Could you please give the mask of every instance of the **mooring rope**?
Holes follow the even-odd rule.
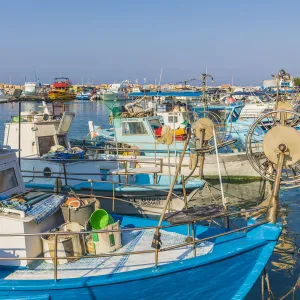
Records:
[[[262,300],[265,300],[265,293],[266,289],[264,283],[265,282],[267,286],[268,298],[266,299],[271,300],[282,300],[286,299],[289,295],[292,295],[292,300],[295,300],[295,293],[298,288],[300,288],[300,274],[298,277],[295,284],[287,293],[280,297],[276,297],[271,288],[269,277],[268,273],[267,273],[266,269],[264,269],[262,275]]]

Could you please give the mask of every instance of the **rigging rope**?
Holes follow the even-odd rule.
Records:
[[[298,276],[298,277],[295,284],[287,293],[280,297],[276,297],[271,288],[269,277],[267,272],[266,269],[264,269],[262,275],[262,300],[265,300],[264,294],[265,290],[264,282],[266,282],[268,295],[268,300],[272,300],[270,299],[277,300],[282,300],[286,299],[289,295],[292,295],[292,299],[294,300],[295,298],[295,293],[298,288],[300,288],[300,276]]]

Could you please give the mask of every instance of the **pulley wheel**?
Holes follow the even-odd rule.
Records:
[[[192,127],[195,131],[195,133],[196,137],[200,138],[201,136],[201,131],[204,130],[204,133],[203,140],[206,141],[210,140],[213,136],[213,129],[214,125],[213,121],[207,118],[199,118],[192,126]]]
[[[287,147],[285,164],[286,166],[291,165],[297,162],[300,158],[300,133],[294,128],[286,126],[280,125],[275,127],[274,127],[267,132],[263,140],[263,149],[264,153],[269,160],[275,164],[277,164],[279,151],[279,145],[283,144]]]

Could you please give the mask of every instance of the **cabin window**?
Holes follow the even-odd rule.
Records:
[[[154,131],[159,128],[163,126],[162,125],[161,122],[157,119],[152,119],[154,120],[150,120],[148,121],[153,131]]]
[[[18,184],[14,168],[13,167],[11,168],[0,171],[0,193],[2,193],[17,187],[18,185]]]
[[[122,135],[143,135],[148,134],[148,133],[143,123],[144,122],[123,122],[122,125]]]
[[[65,140],[65,135],[59,135],[57,136],[58,144],[58,145],[62,146],[66,148],[67,148],[66,139]]]
[[[168,123],[177,123],[178,121],[178,116],[174,116],[170,115],[172,116],[168,116]]]
[[[50,151],[51,147],[55,145],[55,143],[54,136],[44,136],[42,137],[38,137],[38,143],[39,151],[39,155],[42,156]]]

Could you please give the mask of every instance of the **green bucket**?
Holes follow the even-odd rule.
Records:
[[[105,210],[101,209],[97,209],[99,210],[95,210],[90,217],[90,223],[93,229],[96,230],[100,230],[106,227],[107,225],[115,223],[114,222],[114,220]]]
[[[96,230],[100,230],[106,227],[106,226],[114,223],[114,220],[111,215],[109,215],[106,211],[102,209],[98,209],[93,212],[90,218],[90,222],[92,229]],[[92,234],[93,241],[95,242],[99,241],[98,237],[98,233],[93,233],[95,234]]]

